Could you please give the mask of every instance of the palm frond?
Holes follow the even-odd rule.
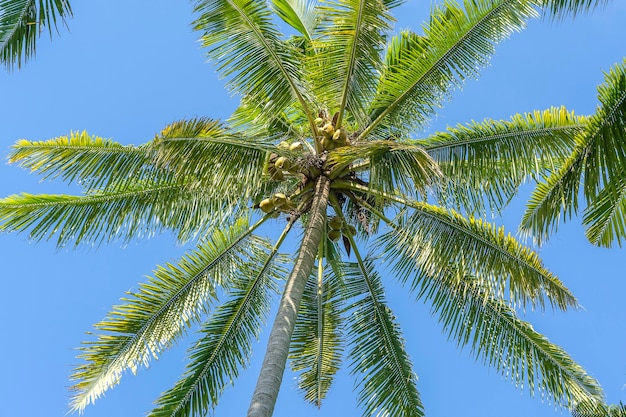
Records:
[[[158,154],[157,159],[159,164],[175,172],[178,178],[191,178],[202,186],[217,190],[224,196],[245,200],[256,194],[261,186],[261,181],[267,153],[276,147],[265,139],[245,138],[231,130],[218,121],[205,118],[200,118],[175,122],[166,127],[155,140],[154,146]]]
[[[320,61],[319,71],[313,74],[317,87],[323,86],[322,90],[333,92],[329,94],[335,102],[330,107],[338,109],[337,128],[343,125],[344,111],[348,110],[357,121],[364,123],[366,118],[366,104],[371,98],[375,89],[375,75],[381,64],[381,53],[386,43],[386,33],[390,30],[392,18],[385,4],[380,0],[338,0],[325,3],[320,9],[324,12],[323,35],[317,45],[316,61]]]
[[[18,68],[31,57],[35,55],[37,40],[46,27],[51,35],[53,30],[58,28],[57,20],[65,23],[65,19],[72,16],[72,11],[68,0],[0,0],[0,63],[10,70],[17,66]]]
[[[411,205],[414,212],[399,224],[397,229],[381,236],[380,241],[385,259],[393,263],[401,281],[405,282],[409,281],[411,287],[420,286],[422,280],[446,274],[451,265],[457,265],[461,273],[474,276],[481,280],[494,296],[509,300],[511,304],[524,306],[528,303],[544,307],[546,297],[553,307],[565,309],[569,306],[578,307],[576,299],[560,280],[546,269],[535,252],[517,242],[510,234],[505,234],[504,227],[498,228],[480,219],[466,218],[453,211],[423,203],[415,203]]]
[[[608,0],[542,0],[542,6],[547,9],[550,15],[554,19],[561,19],[568,16],[575,16],[581,13],[586,12],[594,8],[603,7],[608,4]]]
[[[609,247],[615,242],[621,246],[622,239],[626,238],[626,172],[623,172],[621,177],[616,177],[609,181],[599,193],[590,203],[584,212],[583,223],[587,227],[586,236],[591,243],[600,246]]]
[[[341,364],[343,348],[343,338],[341,333],[342,323],[341,313],[342,307],[341,299],[337,298],[339,280],[334,273],[323,275],[323,280],[311,278],[307,283],[300,306],[292,338],[289,357],[292,369],[300,374],[298,385],[304,396],[305,400],[319,407],[331,386],[333,379]],[[319,274],[325,274],[321,264]]]
[[[585,117],[577,116],[562,107],[529,113],[514,115],[509,121],[486,120],[448,128],[445,132],[437,133],[419,142],[439,165],[444,174],[444,181],[436,191],[444,206],[465,210],[473,214],[484,212],[486,207],[497,212],[503,208],[517,192],[519,186],[528,180],[550,171],[561,165],[571,151],[575,143],[572,137],[584,130],[587,121]]]
[[[374,271],[371,259],[362,260],[358,256],[358,263],[344,263],[346,285],[342,287],[344,291],[343,297],[352,301],[347,308],[346,324],[349,341],[349,352],[351,372],[357,379],[359,405],[365,409],[363,415],[424,416],[424,410],[416,387],[417,377],[413,371],[411,361],[404,347],[404,341],[398,324],[386,303],[383,286],[379,274]],[[355,255],[359,251],[355,247]]]
[[[582,402],[576,406],[574,410],[572,410],[572,417],[626,417],[626,406],[621,401],[619,405],[611,405],[599,404],[594,401],[588,401],[586,402]]]
[[[282,20],[293,28],[309,42],[313,39],[315,30],[320,18],[316,11],[317,4],[317,0],[272,0],[273,7],[276,13]]]
[[[157,407],[148,415],[154,417],[175,417],[204,416],[216,405],[224,389],[238,377],[240,370],[248,364],[251,355],[253,339],[258,338],[261,327],[269,314],[271,297],[278,292],[275,281],[283,276],[284,272],[278,263],[286,261],[273,250],[269,253],[249,253],[245,262],[237,265],[228,294],[229,300],[217,308],[201,328],[202,337],[189,352],[190,362],[185,373],[175,386],[161,395],[156,403]]]
[[[308,88],[302,83],[303,78],[297,59],[297,51],[288,43],[281,40],[281,35],[271,17],[271,9],[266,1],[230,0],[198,0],[194,10],[201,15],[194,23],[194,28],[202,33],[202,44],[209,49],[208,54],[216,63],[219,73],[228,78],[228,87],[239,93],[256,106],[270,113],[279,113],[296,99],[311,119],[309,123],[313,126],[313,115],[308,109]]]
[[[623,145],[626,138],[626,59],[621,63],[615,65],[605,77],[605,82],[598,88],[601,105],[589,119],[585,131],[577,136],[577,144],[569,158],[561,168],[537,186],[530,199],[520,227],[522,233],[533,236],[538,243],[546,240],[551,232],[556,229],[560,220],[565,220],[577,211],[580,184],[584,179],[584,195],[588,204],[593,205],[594,200],[600,196],[601,200],[593,206],[593,218],[587,215],[585,221],[587,225],[596,223],[607,225],[613,215],[618,212],[621,199],[620,183],[626,170],[626,149]],[[608,245],[618,237],[606,235],[601,239],[598,230],[604,226],[596,227],[590,235],[597,244]],[[610,231],[621,233],[618,226]]]
[[[390,141],[370,141],[356,143],[352,146],[338,148],[330,153],[328,163],[333,169],[332,173],[339,174],[348,169],[351,164],[365,160],[369,171],[369,185],[373,188],[389,193],[398,191],[404,194],[414,195],[418,192],[423,193],[427,187],[436,182],[441,175],[440,167],[436,164],[421,145]]]
[[[549,342],[546,337],[535,331],[531,325],[521,320],[516,316],[515,311],[498,298],[486,291],[475,277],[460,275],[453,265],[448,275],[423,280],[419,288],[415,288],[419,297],[431,302],[434,315],[439,316],[439,320],[448,336],[460,346],[469,346],[472,354],[484,364],[494,368],[518,387],[528,387],[530,394],[534,395],[537,390],[557,406],[572,408],[583,401],[602,402],[604,394],[598,383],[591,377],[561,348]]]
[[[370,111],[371,122],[360,134],[361,139],[371,135],[375,138],[384,138],[399,131],[406,132],[421,128],[433,112],[449,95],[452,88],[461,86],[465,79],[477,77],[481,68],[487,65],[497,43],[508,37],[512,33],[524,28],[528,19],[537,15],[532,0],[489,0],[479,2],[465,1],[465,10],[451,0],[433,9],[430,22],[425,28],[425,37],[409,32],[403,32],[392,40],[388,50],[385,64]]]
[[[565,221],[578,210],[578,199],[584,165],[586,149],[578,143],[571,155],[559,169],[537,185],[526,204],[526,209],[519,227],[520,235],[525,236],[532,236],[536,243],[540,244],[546,241],[551,233],[556,230],[560,221]]]
[[[165,176],[166,172],[157,170],[155,166],[155,151],[150,145],[126,146],[108,139],[90,135],[84,132],[72,132],[68,135],[44,141],[35,141],[21,140],[17,141],[9,155],[9,163],[17,163],[22,167],[38,173],[47,179],[59,178],[68,182],[76,182],[88,190],[93,190],[107,187],[112,183],[121,184],[149,178],[153,180]]]
[[[169,263],[156,269],[147,282],[140,285],[137,291],[122,299],[124,303],[114,307],[104,320],[94,326],[101,333],[96,340],[88,342],[81,348],[82,353],[78,357],[86,362],[76,367],[72,376],[76,383],[72,388],[74,392],[71,404],[72,409],[80,411],[98,398],[108,389],[118,384],[123,374],[130,369],[134,373],[141,367],[147,367],[150,360],[157,357],[183,335],[185,330],[198,323],[201,316],[207,313],[216,299],[216,290],[220,287],[230,288],[234,277],[249,258],[261,257],[267,252],[268,243],[250,234],[257,225],[250,228],[246,218],[241,218],[223,232],[216,232],[194,250],[175,263]]]
[[[180,240],[185,241],[208,230],[212,225],[219,224],[236,211],[245,208],[245,201],[238,206],[229,205],[225,196],[200,188],[188,188],[179,184],[166,182],[136,182],[138,183],[117,189],[80,196],[62,195],[33,195],[24,193],[0,199],[0,230],[12,232],[28,232],[31,239],[38,241],[52,238],[55,234],[57,246],[62,247],[71,242],[76,246],[80,244],[98,244],[119,239],[126,241],[135,238],[145,238],[167,229],[177,232]]]
[[[615,64],[605,76],[604,83],[598,87],[598,98],[601,104],[589,121],[587,132],[588,153],[586,153],[584,178],[584,190],[587,201],[592,200],[605,183],[609,182],[616,178],[621,178],[623,173],[626,169],[626,123],[626,57],[619,63]]]

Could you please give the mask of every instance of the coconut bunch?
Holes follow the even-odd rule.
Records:
[[[330,151],[336,148],[347,146],[350,144],[348,137],[347,130],[343,127],[336,128],[336,124],[338,116],[336,113],[332,119],[327,118],[325,112],[321,112],[315,120],[320,135],[319,139],[323,150]]]
[[[267,166],[268,173],[273,180],[282,181],[285,177],[285,173],[294,175],[300,173],[300,165],[294,155],[302,151],[303,147],[303,143],[298,141],[291,143],[284,141],[277,144],[278,151],[270,154]]]
[[[289,212],[294,209],[294,205],[290,197],[289,197],[283,193],[275,193],[272,197],[266,198],[261,201],[258,206],[264,213],[273,213],[277,216],[282,212]]]
[[[331,241],[335,242],[339,241],[339,240],[342,235],[347,237],[356,235],[356,229],[353,225],[345,224],[343,220],[338,216],[333,216],[328,222],[329,229],[328,233],[328,237]]]

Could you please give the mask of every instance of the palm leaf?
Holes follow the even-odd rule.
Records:
[[[621,177],[616,177],[606,184],[596,197],[591,202],[584,212],[583,223],[587,227],[586,234],[589,241],[595,245],[609,247],[616,241],[621,247],[622,239],[626,237],[626,172],[624,172]]]
[[[45,141],[36,141],[20,140],[14,145],[9,157],[9,163],[18,163],[22,167],[38,173],[47,179],[61,178],[65,181],[80,183],[87,191],[91,191],[109,186],[113,183],[122,184],[150,178],[154,181],[160,177],[165,177],[166,171],[156,169],[155,164],[156,153],[150,145],[126,146],[108,139],[90,135],[83,131]]]
[[[65,17],[72,17],[72,11],[68,0],[0,0],[0,62],[10,69],[17,65],[18,69],[29,58],[35,55],[37,39],[45,27],[52,35],[52,29],[57,27],[57,19],[65,23]]]
[[[75,246],[82,243],[95,244],[112,241],[120,238],[126,241],[139,237],[149,237],[158,232],[167,229],[177,231],[179,240],[185,241],[209,229],[212,225],[219,224],[227,217],[233,213],[234,206],[229,206],[225,196],[211,190],[195,188],[190,189],[178,184],[165,182],[159,183],[139,182],[133,185],[82,196],[60,195],[33,195],[24,193],[0,199],[0,230],[20,232],[28,231],[30,238],[37,241],[57,236],[56,245],[62,247],[73,241]]]
[[[511,304],[525,306],[528,302],[544,307],[546,297],[554,307],[565,309],[569,306],[578,306],[576,299],[558,278],[545,269],[536,253],[521,245],[510,235],[505,235],[504,228],[498,228],[479,219],[465,218],[456,212],[424,203],[415,203],[410,206],[416,210],[393,231],[381,236],[380,243],[383,248],[384,258],[393,263],[403,283],[410,279],[412,288],[420,285],[421,280],[447,273],[450,265],[458,265],[461,273],[478,277],[482,281],[484,286],[490,288],[494,296],[504,298],[506,290]]]
[[[278,291],[274,282],[285,273],[277,264],[276,250],[269,253],[249,253],[244,263],[240,263],[234,271],[231,285],[232,289],[228,293],[230,300],[218,307],[201,328],[202,337],[189,352],[190,362],[185,373],[175,386],[164,393],[156,402],[157,406],[149,415],[155,417],[174,417],[203,416],[216,405],[224,389],[238,377],[240,369],[246,366],[251,355],[253,339],[258,337],[262,325],[269,313],[271,296]]]
[[[594,115],[590,117],[585,131],[577,137],[577,144],[570,157],[559,170],[537,186],[530,199],[520,227],[523,233],[531,235],[539,242],[545,241],[552,230],[556,230],[560,219],[565,220],[577,211],[580,182],[584,179],[584,194],[587,201],[592,207],[585,217],[585,225],[594,225],[588,234],[595,244],[609,245],[611,241],[618,238],[611,233],[622,233],[619,226],[621,193],[620,185],[626,168],[626,152],[623,144],[626,137],[626,59],[622,63],[615,65],[605,77],[605,83],[598,88],[601,105]],[[606,228],[613,221],[617,221],[610,230]],[[593,204],[597,197],[601,199]],[[605,235],[601,230],[608,231]]]
[[[156,139],[154,145],[158,153],[157,159],[159,164],[175,172],[178,178],[191,178],[203,187],[219,190],[226,197],[230,196],[244,201],[257,193],[261,186],[261,181],[267,154],[270,150],[275,150],[275,146],[265,139],[261,140],[243,137],[216,121],[204,118],[176,122],[166,127]]]
[[[445,132],[437,133],[419,142],[440,166],[444,174],[445,180],[437,191],[443,205],[466,210],[475,214],[485,210],[485,197],[491,210],[498,211],[504,207],[517,192],[519,186],[527,180],[554,169],[564,161],[574,145],[573,136],[585,129],[587,118],[574,115],[562,107],[513,116],[510,121],[500,121],[488,120],[448,128]]]
[[[586,402],[582,402],[576,406],[572,413],[572,417],[626,417],[626,406],[621,401],[619,405],[609,405],[599,404],[594,401],[590,401]]]
[[[608,0],[542,0],[543,7],[547,9],[553,18],[562,18],[568,15],[575,16],[583,12],[587,12],[591,9],[598,7],[602,7],[608,4]]]
[[[300,374],[298,385],[306,400],[319,407],[331,386],[333,379],[341,364],[343,347],[341,330],[342,326],[341,309],[341,301],[337,296],[339,281],[335,274],[329,273],[321,281],[312,276],[307,283],[300,306],[292,338],[289,357],[292,369]],[[323,268],[318,273],[323,274]]]
[[[351,372],[356,376],[359,389],[358,396],[359,405],[364,408],[364,415],[424,416],[424,410],[416,386],[417,378],[412,369],[412,365],[404,346],[404,341],[395,318],[386,303],[380,276],[374,270],[371,260],[363,260],[357,255],[358,262],[344,264],[346,282],[343,297],[352,301],[347,308],[346,324],[349,340],[349,352]],[[354,254],[358,254],[357,247]]]
[[[513,309],[482,287],[480,281],[470,276],[459,276],[459,271],[452,267],[447,276],[433,277],[423,280],[419,288],[414,288],[419,297],[432,302],[434,314],[439,315],[439,320],[451,339],[461,346],[469,346],[472,355],[481,360],[483,364],[491,366],[517,386],[528,386],[530,392],[533,396],[536,389],[556,405],[570,408],[584,401],[602,402],[603,394],[599,384],[568,356],[564,350],[548,341],[545,337],[534,330],[531,325],[519,319]]]
[[[585,160],[584,185],[585,196],[588,201],[593,199],[605,183],[621,178],[626,168],[626,148],[623,144],[626,140],[626,57],[621,63],[615,64],[605,76],[604,83],[598,87],[598,98],[601,104],[589,121],[587,132],[588,140],[588,149]]]
[[[297,53],[295,49],[280,39],[280,34],[271,18],[271,10],[266,1],[228,0],[197,0],[195,10],[200,16],[194,23],[195,29],[201,31],[203,45],[209,48],[209,56],[216,61],[218,72],[229,78],[228,86],[245,97],[249,102],[271,114],[278,113],[291,104],[294,99],[298,101],[303,110],[311,117],[310,123],[313,127],[313,115],[308,109],[308,92],[301,80],[305,79],[302,75],[297,59]]]
[[[261,257],[266,253],[268,243],[250,234],[256,225],[249,229],[246,219],[240,219],[223,232],[216,232],[195,250],[189,253],[176,263],[158,267],[148,282],[140,285],[138,290],[122,300],[124,304],[115,306],[103,321],[95,325],[100,334],[97,340],[85,343],[79,356],[85,363],[77,367],[72,376],[76,383],[72,388],[74,394],[71,404],[72,409],[82,411],[88,404],[92,403],[108,389],[118,384],[123,374],[130,368],[134,374],[140,366],[147,367],[150,359],[157,357],[183,335],[185,330],[197,323],[202,315],[206,314],[216,299],[217,287],[230,287],[234,278],[248,258]]]
[[[273,7],[276,13],[284,22],[288,24],[304,37],[309,42],[313,39],[317,24],[319,23],[319,17],[316,12],[317,0],[272,0]]]
[[[369,185],[373,188],[389,193],[398,191],[403,194],[414,195],[418,192],[425,192],[426,187],[434,183],[441,175],[440,169],[436,162],[429,156],[422,146],[414,144],[408,144],[392,141],[371,141],[357,143],[352,146],[338,148],[330,153],[328,163],[333,169],[330,175],[339,174],[345,171],[352,164],[364,160],[369,172]]]
[[[406,132],[422,127],[433,112],[450,93],[451,89],[462,85],[465,79],[477,77],[481,68],[487,65],[497,43],[506,38],[513,32],[523,29],[528,19],[537,15],[532,0],[489,0],[480,2],[466,1],[464,10],[452,1],[446,1],[444,5],[435,7],[431,15],[431,21],[425,28],[424,37],[406,31],[393,39],[388,50],[385,64],[370,111],[371,122],[360,134],[360,139],[371,135],[375,138],[384,138],[399,131]]]
[[[339,109],[336,127],[342,126],[344,111],[348,110],[359,122],[366,122],[365,106],[375,90],[375,74],[381,65],[381,53],[386,43],[386,32],[390,31],[392,18],[385,4],[379,0],[339,0],[325,3],[321,9],[324,13],[323,30],[324,35],[319,43],[315,59],[320,62],[319,71],[313,74],[317,86],[323,86],[324,91],[333,91],[330,95],[335,101],[330,107]]]

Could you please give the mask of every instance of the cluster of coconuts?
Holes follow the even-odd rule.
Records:
[[[353,226],[348,224],[344,225],[343,221],[340,217],[336,216],[327,221],[330,229],[328,232],[328,237],[331,241],[336,242],[339,240],[342,234],[347,237],[350,236],[354,236],[356,233],[356,228]]]
[[[269,158],[268,171],[272,178],[272,179],[280,181],[284,179],[284,171],[287,171],[291,173],[297,173],[299,169],[299,166],[286,156],[282,156],[276,153],[272,153]],[[284,141],[278,144],[278,148],[282,150],[287,150],[291,152],[297,152],[303,149],[303,143],[298,141],[290,144]]]
[[[281,212],[288,212],[294,208],[292,201],[283,193],[275,193],[272,197],[266,198],[259,203],[259,207],[265,214],[273,212],[277,215]]]
[[[333,121],[330,121],[321,117],[319,117],[314,120],[321,134],[321,144],[323,149],[329,151],[339,147],[348,146],[350,143],[347,135],[347,131],[343,127],[336,129]]]

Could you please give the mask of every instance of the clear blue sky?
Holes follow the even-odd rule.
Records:
[[[18,139],[44,140],[79,129],[124,143],[143,144],[170,121],[193,116],[227,117],[237,103],[225,91],[190,29],[191,6],[188,2],[106,0],[74,3],[75,18],[69,22],[70,29],[50,43],[44,37],[36,57],[17,73],[0,72],[0,154],[6,155],[9,146]],[[0,316],[2,320],[0,346],[0,417],[62,416],[66,413],[68,378],[84,333],[157,265],[177,259],[186,250],[167,235],[127,245],[114,244],[97,249],[57,250],[52,243],[31,244],[25,235],[0,235]],[[440,113],[431,130],[442,130],[446,125],[486,118],[507,119],[511,114],[562,105],[581,114],[591,114],[597,105],[596,86],[602,82],[602,73],[626,54],[626,0],[612,0],[606,9],[562,23],[533,22],[527,30],[503,43],[480,79],[469,82]],[[546,266],[564,281],[579,299],[585,309],[571,312],[531,312],[526,316],[538,330],[563,347],[603,385],[609,402],[626,401],[626,262],[623,249],[597,249],[587,243],[577,220],[562,228],[540,252]],[[426,306],[413,303],[402,290],[391,285],[388,294],[405,334],[428,416],[507,417],[548,417],[569,415],[517,388],[448,341]],[[187,340],[135,376],[126,375],[118,386],[85,411],[87,417],[144,416],[160,392],[170,387],[183,371]],[[293,374],[287,373],[274,416],[358,416],[350,377],[344,370],[338,377],[328,399],[319,411],[300,400]],[[266,342],[264,338],[257,344],[253,361],[233,387],[228,389],[216,411],[217,416],[244,415],[256,379]],[[0,197],[19,192],[73,192],[61,183],[40,183],[38,178],[5,163],[0,164]],[[401,9],[399,26],[418,29],[430,7],[429,1],[413,0]],[[523,207],[523,197],[498,222],[514,233]]]

